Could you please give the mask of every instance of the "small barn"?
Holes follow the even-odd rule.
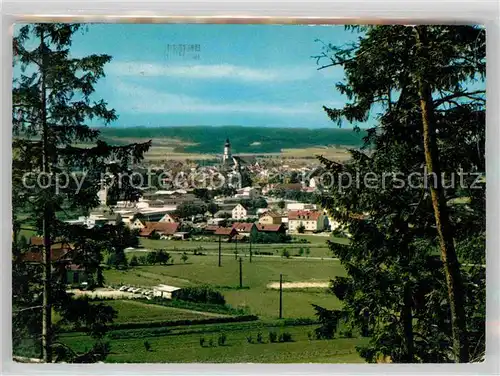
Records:
[[[154,287],[153,290],[153,296],[155,297],[159,297],[167,299],[172,299],[176,298],[179,293],[180,293],[181,289],[180,287],[171,286],[162,284],[159,285]]]

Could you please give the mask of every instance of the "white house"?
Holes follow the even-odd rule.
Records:
[[[236,193],[235,197],[251,199],[255,198],[259,196],[259,191],[256,189],[258,188],[247,186],[249,187],[240,188],[242,189],[237,190],[237,195]]]
[[[237,204],[232,210],[232,218],[235,219],[247,219],[248,217],[247,213],[247,209],[240,204]]]
[[[129,227],[132,229],[140,229],[138,230],[145,228],[145,222],[142,220],[138,218],[137,218],[133,221],[131,221]]]
[[[176,223],[179,222],[179,217],[175,215],[172,213],[166,213],[158,222]]]
[[[299,228],[303,226],[305,232],[312,232],[325,230],[326,218],[322,211],[296,210],[298,211],[290,211],[288,214],[288,224],[289,232],[294,233],[299,232]]]
[[[317,208],[318,207],[314,204],[303,203],[297,202],[287,202],[286,205],[286,210],[290,211],[307,210],[316,210]]]

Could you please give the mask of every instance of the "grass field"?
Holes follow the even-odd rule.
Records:
[[[366,343],[366,338],[339,338],[331,340],[310,340],[307,335],[315,330],[316,325],[291,326],[284,326],[277,324],[265,324],[258,322],[219,325],[213,324],[191,326],[182,328],[174,328],[163,335],[155,337],[149,336],[147,340],[151,346],[151,351],[146,351],[144,344],[145,338],[138,333],[139,338],[111,339],[111,354],[107,357],[106,362],[115,363],[127,362],[132,363],[158,362],[167,363],[191,362],[204,363],[353,363],[362,362],[354,347]],[[92,343],[87,336],[75,333],[62,335],[62,341],[78,351],[83,351],[90,348]],[[279,343],[270,343],[268,335],[270,331],[278,333],[289,332],[292,336],[293,342]],[[219,346],[217,339],[223,332],[227,338],[225,345]],[[258,332],[262,333],[263,343],[255,343]],[[200,347],[200,338],[205,338],[205,345]],[[134,329],[126,332],[131,336],[135,335]],[[247,337],[251,336],[254,343],[249,343]],[[211,339],[214,346],[207,345]]]
[[[309,257],[331,258],[332,254],[327,244],[327,240],[342,244],[348,244],[349,240],[344,238],[309,235],[295,235],[294,238],[299,239],[306,239],[310,243],[300,243],[296,242],[292,243],[276,244],[252,244],[252,252],[258,251],[271,252],[276,255],[280,255],[283,249],[287,249],[292,256],[297,254],[301,248],[310,250]],[[196,249],[203,248],[202,252],[211,253],[217,253],[219,245],[217,241],[187,241],[165,240],[156,240],[140,238],[140,245],[146,249],[165,249],[169,252],[176,251],[185,252],[192,252]],[[239,253],[249,255],[249,243],[228,243],[222,242],[221,247],[223,253],[233,253],[237,247]]]
[[[112,301],[106,301],[105,304],[110,306],[117,310],[118,314],[117,318],[113,321],[116,323],[148,323],[162,321],[191,320],[197,320],[209,317],[220,317],[225,316],[220,314],[204,312],[198,312],[190,310],[151,304],[146,304],[139,301],[129,300],[116,300]]]
[[[283,273],[283,280],[288,282],[321,281],[329,281],[332,277],[345,275],[345,271],[340,263],[334,260],[317,260],[301,258],[292,259],[276,258],[256,258],[250,263],[248,258],[244,259],[242,267],[243,273],[243,289],[239,289],[239,264],[233,256],[223,256],[222,261],[222,266],[218,268],[218,257],[213,255],[199,256],[190,255],[187,263],[183,264],[179,261],[172,265],[139,266],[128,270],[119,270],[111,269],[104,272],[106,283],[116,285],[152,286],[162,283],[181,287],[186,286],[208,284],[219,289],[224,295],[228,304],[236,308],[246,308],[252,314],[265,318],[274,318],[278,317],[279,297],[279,292],[267,287],[269,283],[279,281],[280,273]],[[340,307],[340,302],[333,295],[319,289],[283,291],[283,308],[285,317],[293,318],[302,317],[314,317],[314,311],[311,304],[317,304],[331,309]]]

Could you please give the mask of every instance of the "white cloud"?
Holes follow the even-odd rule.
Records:
[[[228,79],[237,81],[254,82],[292,81],[309,79],[316,74],[324,74],[323,72],[319,73],[314,65],[306,67],[261,68],[254,68],[229,64],[207,65],[200,64],[190,65],[172,65],[155,63],[139,62],[120,62],[112,62],[107,66],[106,71],[111,74],[120,76],[151,77],[175,77],[193,79]]]
[[[293,103],[277,103],[239,101],[222,103],[218,102],[212,102],[196,97],[180,94],[176,94],[147,88],[143,86],[126,83],[122,81],[117,81],[114,86],[118,92],[120,99],[119,103],[111,103],[120,113],[137,113],[160,114],[205,113],[239,113],[258,114],[281,115],[289,116],[310,114],[322,114],[322,108],[323,102]]]

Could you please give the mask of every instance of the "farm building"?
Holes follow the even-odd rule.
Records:
[[[160,285],[154,287],[153,290],[153,296],[155,297],[159,297],[167,299],[172,299],[176,297],[179,293],[181,290],[181,288],[167,285],[160,284]]]
[[[282,222],[282,215],[274,212],[269,211],[260,216],[259,220],[259,224],[266,225],[281,224]]]
[[[155,233],[161,236],[165,236],[167,237],[172,236],[178,231],[179,227],[179,223],[157,222],[146,222],[145,227],[140,230],[139,236],[144,237],[151,237]]]

